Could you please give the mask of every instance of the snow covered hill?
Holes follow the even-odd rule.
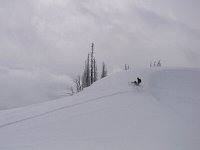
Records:
[[[71,78],[65,75],[58,75],[49,71],[26,68],[7,68],[0,66],[0,110],[4,109],[8,109],[18,107],[24,106],[36,103],[39,103],[56,99],[63,97],[68,89],[72,86],[73,82]]]
[[[189,69],[185,68],[169,69],[157,69],[153,68],[141,70],[126,71],[109,76],[95,83],[90,87],[74,96],[51,101],[8,110],[4,110],[0,111],[0,150],[199,150],[200,148],[200,81],[200,69]],[[127,84],[136,79],[137,76],[142,78],[142,87],[137,87]]]

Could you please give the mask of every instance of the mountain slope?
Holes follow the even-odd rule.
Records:
[[[68,149],[73,150],[130,150],[134,149],[141,150],[198,150],[200,147],[200,130],[199,132],[200,121],[199,117],[200,111],[200,69],[147,69],[145,70],[127,71],[112,75],[97,82],[77,95],[52,101],[9,110],[0,111],[0,149],[5,150],[56,150],[54,149],[64,150]],[[142,78],[142,87],[136,87],[128,84],[128,82],[135,80],[138,76]]]

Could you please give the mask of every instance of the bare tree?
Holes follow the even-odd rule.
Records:
[[[74,82],[76,86],[76,91],[79,92],[82,90],[81,79],[81,77],[79,75],[77,79],[74,79]]]

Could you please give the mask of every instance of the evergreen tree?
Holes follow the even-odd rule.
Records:
[[[83,88],[87,87],[91,85],[90,70],[90,56],[88,53],[87,60],[85,62],[85,66],[84,71],[82,76],[82,80]]]
[[[152,60],[150,63],[150,69],[152,66]]]
[[[125,70],[129,70],[129,65],[125,64]]]
[[[152,66],[156,67],[156,61],[154,61],[154,65]]]
[[[91,59],[90,63],[91,73],[90,77],[91,79],[91,84],[93,84],[94,80],[94,43],[92,43],[92,47],[91,56],[90,60]]]
[[[94,57],[94,81],[95,83],[98,79],[97,66],[96,59]]]
[[[159,60],[157,64],[157,67],[161,67],[161,60]]]
[[[90,66],[90,56],[88,53],[87,64],[86,69],[87,73],[86,78],[87,87],[91,85],[91,78],[90,73],[91,75],[90,71],[91,73]]]
[[[102,67],[102,71],[101,78],[103,78],[107,76],[107,71],[105,63],[103,61]]]
[[[87,87],[87,81],[86,83],[87,73],[87,61],[85,61],[85,66],[84,71],[82,77],[82,86],[83,88]]]
[[[127,70],[127,67],[125,63],[125,70]]]
[[[90,55],[88,52],[87,60],[85,62],[85,66],[84,71],[82,77],[82,87],[84,88],[89,86],[96,81],[97,81],[98,77],[97,69],[97,65],[96,60],[94,56],[94,45],[92,42],[92,51]]]

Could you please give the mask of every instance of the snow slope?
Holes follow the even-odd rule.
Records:
[[[127,71],[115,74],[105,78],[95,83],[90,87],[74,96],[43,103],[28,106],[14,109],[0,111],[0,150],[93,150],[184,150],[200,150],[200,116],[200,69],[189,69],[183,68],[169,69],[148,69],[131,71]],[[127,83],[134,80],[138,76],[142,78],[143,84],[141,87],[135,87]]]
[[[4,109],[8,109],[32,104],[37,103],[48,101],[60,98],[64,96],[65,95],[66,97],[66,92],[73,84],[73,82],[71,78],[65,75],[58,75],[54,73],[43,70],[31,69],[9,68],[5,68],[1,66],[0,67],[0,110]]]

